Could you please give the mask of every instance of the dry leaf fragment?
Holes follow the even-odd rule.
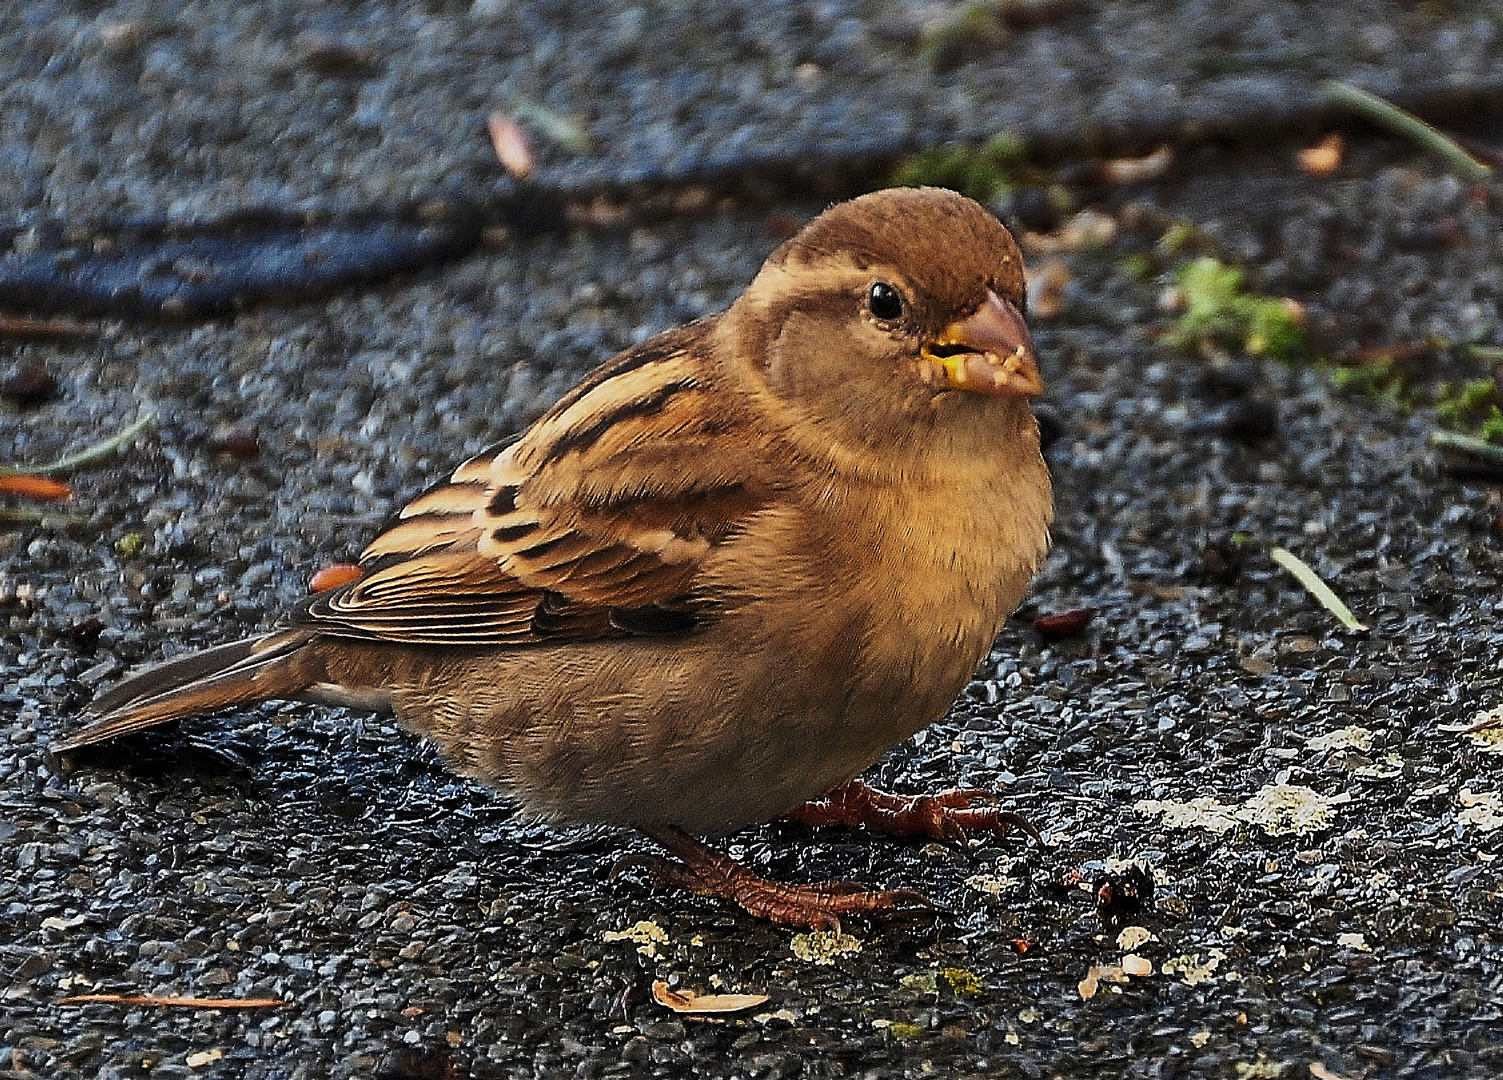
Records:
[[[1064,293],[1071,280],[1071,275],[1066,265],[1060,259],[1050,259],[1037,268],[1029,275],[1028,288],[1028,312],[1032,317],[1040,319],[1053,319],[1062,312]]]
[[[525,180],[534,172],[535,164],[526,134],[518,123],[504,111],[498,109],[489,115],[487,125],[494,152],[505,169],[518,180]]]
[[[1341,164],[1344,152],[1344,139],[1340,132],[1332,132],[1315,145],[1300,150],[1297,155],[1298,167],[1309,175],[1321,178],[1329,177],[1335,173]]]
[[[700,994],[693,991],[671,989],[665,981],[660,980],[653,983],[652,992],[655,1001],[677,1013],[695,1014],[727,1013],[740,1011],[763,1004],[771,998],[768,994]]]
[[[1153,179],[1164,173],[1172,162],[1174,157],[1174,150],[1166,143],[1145,157],[1115,159],[1104,161],[1101,166],[1100,175],[1106,183],[1131,183]]]
[[[1024,234],[1023,245],[1026,251],[1047,255],[1106,247],[1114,241],[1118,228],[1116,220],[1108,214],[1087,208],[1070,218],[1054,233],[1042,234],[1029,231]]]
[[[1308,1068],[1309,1073],[1313,1080],[1350,1080],[1346,1076],[1331,1069],[1317,1061],[1309,1063]]]
[[[1145,977],[1153,974],[1153,966],[1151,961],[1144,957],[1129,953],[1122,958],[1121,967],[1124,973],[1130,976]]]
[[[44,477],[19,474],[0,474],[0,493],[16,495],[39,500],[54,501],[70,498],[71,490],[67,484]]]
[[[224,1058],[224,1051],[218,1047],[209,1050],[187,1055],[185,1060],[187,1065],[194,1068],[198,1068]]]

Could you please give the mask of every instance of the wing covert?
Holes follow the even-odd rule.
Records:
[[[595,373],[522,435],[461,463],[446,480],[411,501],[361,555],[363,579],[308,599],[293,617],[337,635],[407,643],[460,646],[496,646],[688,631],[710,616],[723,599],[708,595],[695,581],[706,556],[770,501],[771,488],[751,454],[732,451],[725,433],[746,418],[726,413],[692,347],[694,326],[645,343]]]

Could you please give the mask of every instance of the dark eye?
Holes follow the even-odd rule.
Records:
[[[904,309],[903,299],[896,289],[884,282],[877,282],[871,286],[868,297],[869,310],[876,318],[886,321],[896,320],[902,316]]]

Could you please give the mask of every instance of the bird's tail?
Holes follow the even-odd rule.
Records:
[[[234,705],[299,696],[317,677],[305,646],[313,635],[304,630],[292,630],[222,645],[180,657],[141,671],[92,703],[88,714],[93,722],[75,734],[51,745],[53,751],[68,751],[115,738],[174,719]]]

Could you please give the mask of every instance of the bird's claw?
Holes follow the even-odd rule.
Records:
[[[812,800],[787,815],[787,819],[813,825],[863,825],[873,830],[899,836],[925,836],[933,840],[965,842],[968,829],[989,831],[1001,838],[1017,827],[1037,842],[1042,842],[1037,829],[1022,815],[997,808],[995,793],[981,789],[960,789],[932,795],[902,796],[880,791],[856,779],[836,787],[820,799]],[[984,802],[990,805],[976,807],[975,802]]]
[[[765,878],[677,829],[642,830],[677,855],[682,862],[633,852],[617,861],[610,874],[613,878],[626,869],[643,868],[658,886],[682,888],[699,895],[719,897],[733,901],[749,913],[779,924],[841,933],[840,916],[853,914],[899,916],[932,910],[934,905],[924,894],[912,889],[877,890],[856,882],[836,880],[804,884],[779,882]]]

